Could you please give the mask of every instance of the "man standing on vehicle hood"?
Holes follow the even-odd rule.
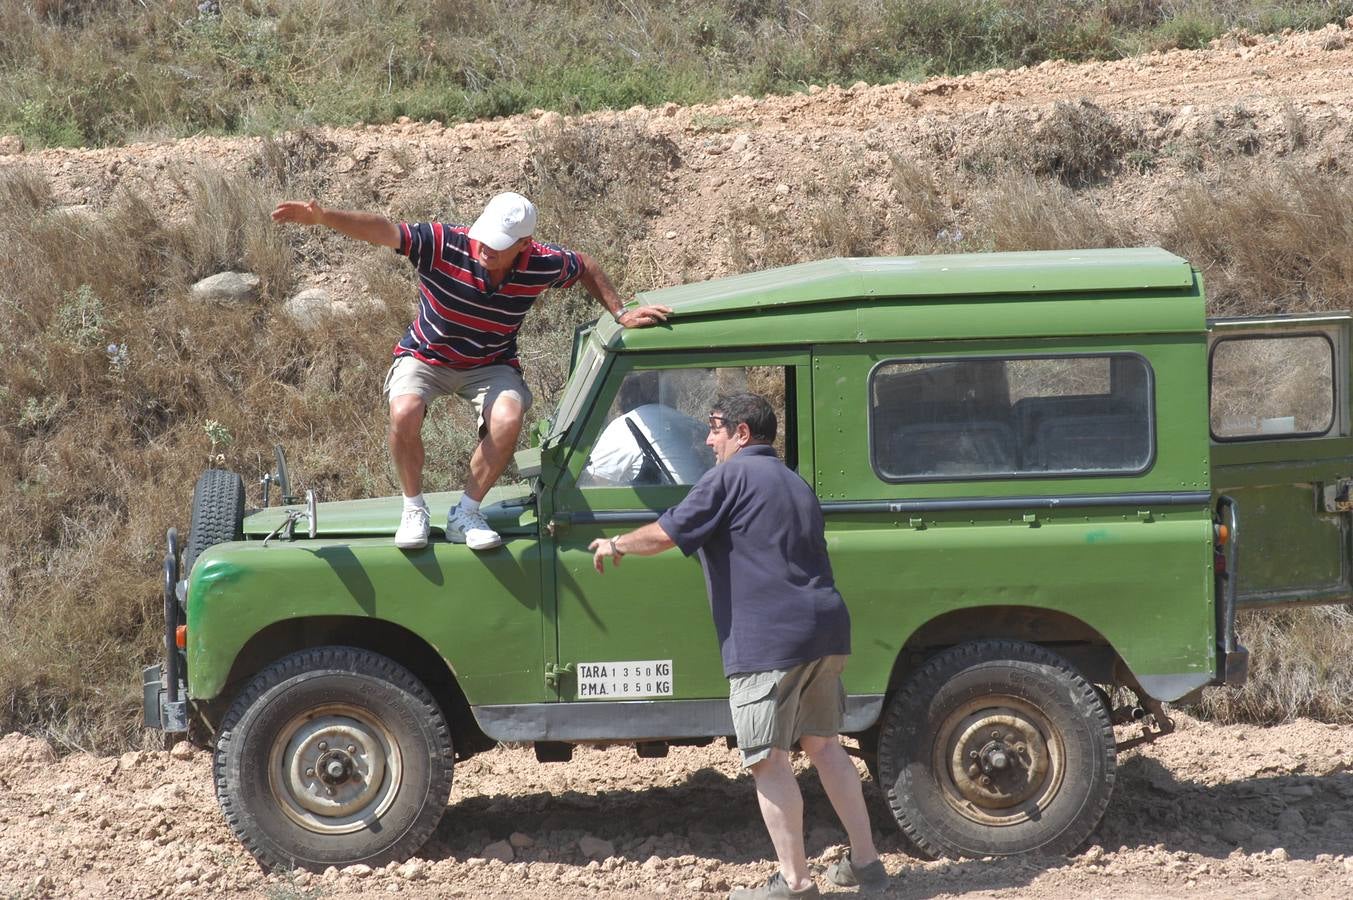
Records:
[[[837,738],[843,722],[845,695],[840,675],[850,649],[850,617],[833,580],[819,501],[811,488],[779,459],[771,445],[776,433],[776,415],[764,397],[743,393],[716,398],[705,443],[713,449],[716,463],[677,506],[666,511],[656,522],[615,538],[593,540],[594,566],[602,574],[607,556],[618,566],[624,555],[653,555],[673,547],[701,555],[725,674],[729,678],[732,719],[743,762],[755,778],[760,807],[779,861],[779,870],[761,887],[733,891],[734,900],[813,897],[820,895],[808,869],[803,838],[802,799],[788,755],[796,741],[809,756],[850,839],[850,854],[828,868],[827,876],[835,885],[885,889],[889,878],[874,846],[858,773]]]
[[[494,195],[472,226],[394,222],[378,214],[325,208],[316,201],[284,201],[271,213],[274,221],[326,226],[350,237],[390,248],[409,258],[419,277],[418,313],[398,344],[384,385],[390,408],[389,445],[404,495],[404,508],[394,544],[404,550],[425,547],[430,531],[430,515],[421,489],[425,453],[420,431],[430,402],[451,393],[471,402],[478,416],[480,440],[472,456],[462,499],[448,514],[446,537],[478,551],[498,547],[502,538],[486,524],[479,503],[500,477],[515,448],[532,397],[521,375],[515,338],[529,308],[547,288],[567,288],[578,281],[625,327],[645,327],[665,322],[669,307],[647,306],[627,310],[606,274],[588,254],[533,240],[538,210],[517,192]]]

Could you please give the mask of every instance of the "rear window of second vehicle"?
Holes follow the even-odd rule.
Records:
[[[1150,467],[1154,452],[1152,373],[1146,360],[1132,353],[1115,355],[893,360],[877,365],[870,380],[872,462],[877,473],[886,481],[939,480],[1103,474],[1139,474]]]
[[[1211,352],[1210,424],[1213,437],[1219,440],[1247,440],[1323,436],[1331,431],[1335,419],[1334,346],[1324,334],[1277,334],[1218,339]]]

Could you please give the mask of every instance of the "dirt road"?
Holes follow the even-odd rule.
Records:
[[[529,751],[499,749],[457,767],[450,807],[434,838],[416,859],[401,866],[310,875],[265,876],[232,838],[213,800],[207,753],[133,752],[118,758],[75,754],[59,760],[43,742],[12,734],[0,740],[0,897],[148,897],[217,894],[273,898],[347,898],[391,894],[425,897],[709,897],[767,877],[771,851],[756,809],[752,784],[722,744],[674,750],[666,760],[639,760],[626,748],[580,751],[571,763],[540,765]],[[1073,859],[924,861],[906,850],[877,789],[866,789],[886,863],[897,876],[893,897],[1008,896],[1047,898],[1083,895],[1233,897],[1353,895],[1353,728],[1304,721],[1272,728],[1220,727],[1184,718],[1176,735],[1123,755],[1109,813],[1085,851]],[[843,851],[843,836],[811,771],[799,777],[807,799],[808,849],[818,871]]]

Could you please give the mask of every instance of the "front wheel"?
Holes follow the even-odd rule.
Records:
[[[919,849],[934,856],[969,857],[1013,855],[1030,852],[1065,853],[1076,849],[1098,825],[1108,805],[1115,774],[1116,751],[1110,716],[1097,691],[1061,657],[1037,645],[1014,641],[980,641],[952,648],[929,660],[890,701],[880,729],[879,760],[881,782],[893,813],[906,835]]]
[[[444,813],[449,796],[454,758],[448,726],[434,698],[410,671],[377,653],[347,647],[324,647],[295,653],[261,671],[236,699],[221,726],[214,762],[217,796],[227,820],[239,840],[268,869],[304,868],[314,871],[360,863],[377,866],[413,855],[428,838]]]

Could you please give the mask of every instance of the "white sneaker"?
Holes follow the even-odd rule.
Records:
[[[495,548],[502,544],[501,536],[489,527],[483,515],[478,512],[469,512],[458,504],[449,511],[446,528],[447,540],[454,543],[463,543],[472,550],[483,550]]]
[[[426,547],[430,530],[430,516],[426,507],[409,507],[404,509],[400,524],[395,534],[394,542],[397,548],[404,549],[418,549]]]

